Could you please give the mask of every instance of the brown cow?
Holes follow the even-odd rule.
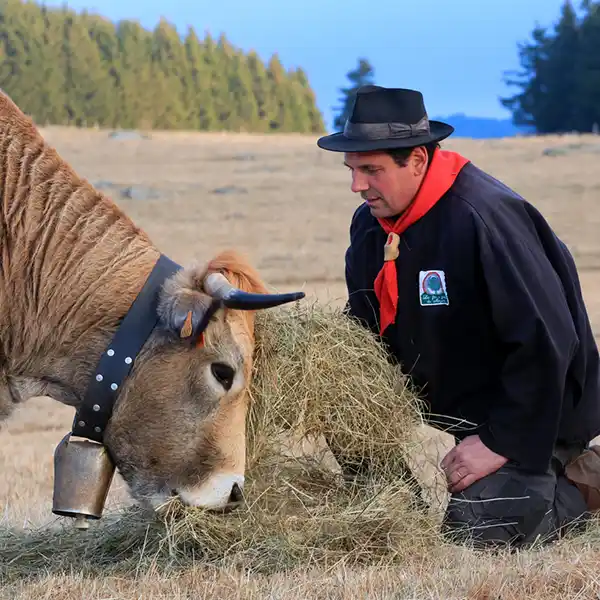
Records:
[[[111,341],[162,255],[147,236],[114,203],[77,174],[42,137],[34,125],[5,94],[0,93],[0,175],[1,197],[0,232],[0,418],[8,417],[14,405],[34,396],[46,396],[79,409],[91,383],[103,379],[98,370],[100,357],[112,356]],[[117,390],[106,430],[95,428],[133,495],[139,501],[155,506],[177,492],[186,504],[216,508],[226,507],[244,481],[247,394],[254,346],[252,310],[301,298],[304,294],[269,296],[255,269],[234,252],[224,252],[205,265],[172,271],[156,292],[156,322],[136,357],[125,357],[131,370]],[[215,311],[205,332],[201,324],[219,287],[227,280],[239,289],[261,295],[249,312],[236,291],[224,310]],[[204,277],[209,273],[220,273],[226,277],[210,282]],[[260,299],[271,301],[261,307]]]

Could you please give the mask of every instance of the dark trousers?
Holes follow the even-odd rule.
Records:
[[[584,447],[573,447],[557,446],[548,471],[542,475],[521,470],[510,461],[497,471],[476,482],[463,491],[451,496],[442,525],[442,531],[448,538],[461,543],[470,543],[477,547],[509,545],[514,548],[529,545],[536,541],[545,542],[553,541],[569,530],[585,523],[589,515],[585,501],[581,493],[564,475],[565,465],[583,451]]]

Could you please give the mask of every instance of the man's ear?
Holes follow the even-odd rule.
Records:
[[[412,169],[415,176],[419,177],[423,175],[427,169],[428,161],[428,156],[426,148],[424,146],[420,146],[413,149],[410,158]]]
[[[202,333],[218,306],[214,299],[203,291],[199,285],[202,271],[198,266],[181,270],[166,280],[160,295],[158,310],[159,319],[163,327],[181,339],[195,342]]]

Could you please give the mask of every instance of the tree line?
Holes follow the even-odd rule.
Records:
[[[150,129],[225,130],[233,131],[322,133],[325,129],[322,116],[305,72],[300,68],[286,70],[276,53],[265,64],[254,51],[245,53],[233,46],[223,34],[216,40],[208,33],[201,40],[192,26],[188,27],[183,39],[172,24],[163,18],[153,30],[146,30],[137,21],[125,20],[114,23],[101,16],[83,11],[79,13],[67,8],[49,8],[31,1],[1,0],[0,5],[0,87],[28,114],[40,125],[48,124]]]
[[[539,134],[597,131],[600,124],[600,1],[583,0],[579,5],[579,15],[570,0],[566,0],[562,7],[560,17],[550,30],[538,26],[533,28],[530,41],[517,45],[521,72],[508,72],[505,81],[508,85],[520,88],[519,92],[511,97],[500,99],[502,105],[512,112],[514,123],[530,129]]]

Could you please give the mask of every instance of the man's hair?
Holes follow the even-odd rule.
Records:
[[[391,149],[386,151],[393,159],[398,166],[403,167],[407,165],[408,159],[414,148],[405,148]],[[438,142],[431,142],[431,143],[423,145],[427,151],[428,159],[428,165],[430,164],[435,150],[441,147]]]

